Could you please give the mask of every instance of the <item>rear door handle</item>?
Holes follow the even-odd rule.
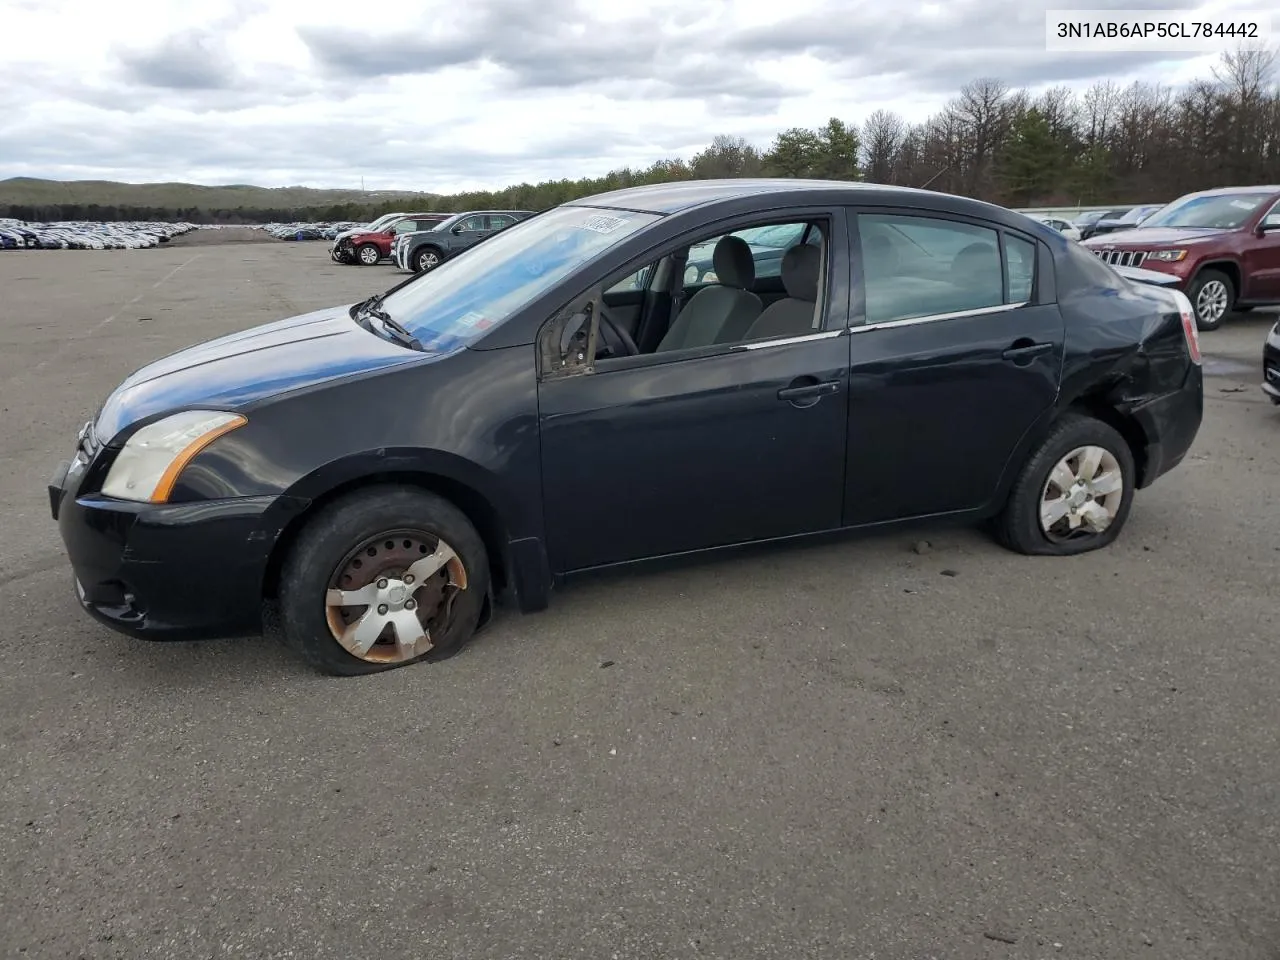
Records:
[[[791,386],[778,390],[778,399],[793,402],[809,400],[816,402],[821,397],[839,392],[840,386],[840,381],[832,380]]]
[[[1003,351],[1002,355],[1003,359],[1019,363],[1025,363],[1043,354],[1051,352],[1054,348],[1054,343],[1038,343],[1023,339],[1017,341],[1009,348]]]

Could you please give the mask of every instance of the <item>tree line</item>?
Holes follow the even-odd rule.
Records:
[[[835,118],[815,129],[796,127],[781,131],[766,149],[724,134],[689,159],[664,159],[640,169],[624,167],[600,177],[524,183],[499,190],[423,196],[414,212],[451,212],[480,208],[545,209],[579,197],[630,186],[693,179],[757,176],[810,177],[904,185],[966,195],[1009,206],[1094,205],[1167,201],[1188,192],[1217,186],[1280,183],[1280,86],[1277,82],[1277,51],[1243,49],[1224,53],[1209,75],[1177,90],[1159,83],[1099,81],[1081,94],[1059,86],[1034,96],[992,77],[977,78],[964,86],[939,112],[922,123],[909,123],[895,113],[879,109],[858,126]],[[69,204],[11,205],[1,214],[26,220],[182,220],[195,223],[241,223],[365,220],[405,207],[405,199],[376,203],[347,203],[289,209],[128,207]]]

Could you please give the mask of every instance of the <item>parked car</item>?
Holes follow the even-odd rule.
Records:
[[[1092,224],[1089,236],[1094,237],[1113,232],[1138,226],[1146,219],[1164,206],[1161,204],[1136,206],[1119,217],[1112,218],[1108,217],[1100,218]]]
[[[505,596],[526,612],[546,607],[553,586],[582,571],[756,543],[912,521],[990,522],[1001,543],[1022,554],[1076,555],[1108,546],[1121,534],[1136,494],[1181,462],[1201,426],[1204,388],[1192,308],[1183,293],[1130,279],[1047,227],[1004,209],[962,197],[873,185],[781,179],[698,181],[630,188],[573,201],[511,226],[465,254],[359,303],[310,312],[182,350],[133,372],[85,425],[48,487],[49,504],[68,552],[80,604],[98,620],[132,636],[157,639],[257,631],[264,597],[277,606],[283,639],[324,671],[358,675],[449,654],[466,641]],[[794,233],[776,276],[758,280],[744,231],[778,226]],[[718,280],[693,291],[682,284],[688,252],[711,245]]]
[[[430,271],[452,257],[494,234],[532,215],[532,211],[512,210],[493,210],[489,211],[470,211],[453,215],[442,221],[416,232],[407,231],[399,237],[392,251],[392,257],[399,269],[416,273]]]
[[[1276,404],[1280,404],[1280,320],[1269,331],[1263,350],[1263,369],[1264,373],[1262,387],[1265,394]]]
[[[331,251],[332,258],[338,263],[372,266],[391,256],[393,240],[399,235],[429,229],[449,218],[447,214],[423,214],[406,215],[382,225],[377,230],[353,231],[342,233],[336,238]]]
[[[1079,228],[1069,221],[1057,217],[1042,215],[1036,215],[1031,218],[1049,226],[1070,239],[1079,241],[1081,238],[1081,233]]]
[[[1185,195],[1149,217],[1139,227],[1084,241],[1087,248],[1109,263],[1137,266],[1173,274],[1194,305],[1199,330],[1216,330],[1231,310],[1244,311],[1260,305],[1280,304],[1280,185],[1215,189]]]
[[[1096,211],[1085,214],[1075,220],[1074,224],[1080,232],[1082,240],[1090,238],[1094,233],[1099,223],[1116,220],[1128,214],[1132,208],[1128,206],[1121,206],[1100,211]]]

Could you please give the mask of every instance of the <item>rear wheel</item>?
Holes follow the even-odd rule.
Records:
[[[449,501],[428,492],[403,486],[381,486],[355,492],[329,505],[305,527],[286,560],[281,578],[279,611],[284,641],[319,669],[332,674],[355,675],[377,672],[456,652],[475,632],[489,584],[488,557],[482,540],[465,515]]]
[[[369,243],[360,246],[357,250],[357,258],[362,265],[375,265],[379,262],[381,255],[376,245]]]
[[[1110,425],[1091,417],[1075,413],[1064,415],[1027,460],[995,525],[999,540],[1010,549],[1029,555],[1073,555],[1105,547],[1118,538],[1131,508],[1136,474],[1132,452],[1124,438]]]
[[[1235,297],[1234,285],[1228,275],[1218,270],[1207,269],[1197,275],[1188,291],[1188,297],[1192,303],[1198,330],[1214,330],[1220,326],[1224,318],[1232,310]]]

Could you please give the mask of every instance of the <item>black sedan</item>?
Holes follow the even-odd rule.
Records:
[[[958,197],[899,188],[799,180],[723,180],[632,188],[572,202],[528,218],[456,258],[363,302],[290,318],[190,348],[137,370],[109,396],[49,485],[50,505],[68,550],[80,604],[106,625],[145,639],[257,632],[266,599],[277,604],[284,638],[322,670],[353,675],[438,657],[460,648],[505,596],[524,612],[544,608],[553,586],[577,572],[656,558],[912,521],[988,521],[1000,541],[1021,554],[1070,555],[1107,546],[1121,533],[1135,495],[1182,460],[1202,423],[1203,379],[1191,305],[1181,293],[1129,279],[1051,229],[1004,209]],[[772,225],[794,228],[778,274],[759,284],[745,232]],[[685,287],[690,249],[712,248],[716,281]]]
[[[1280,320],[1270,330],[1264,344],[1263,353],[1263,378],[1262,389],[1274,404],[1280,405]]]

